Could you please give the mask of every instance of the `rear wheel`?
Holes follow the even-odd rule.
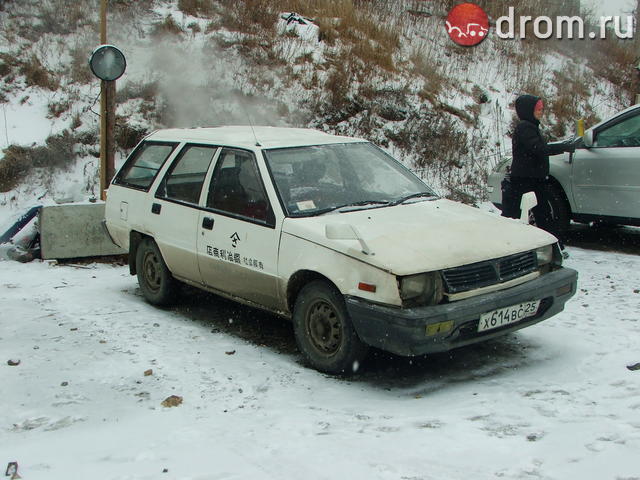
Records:
[[[548,190],[548,200],[551,211],[552,230],[562,240],[566,235],[569,229],[571,213],[569,205],[562,190],[557,186],[551,185]]]
[[[174,303],[176,295],[177,283],[171,274],[164,261],[157,245],[151,238],[145,238],[141,242],[137,249],[136,256],[136,267],[138,282],[144,296],[147,301],[155,305],[164,306]]]
[[[544,193],[549,209],[549,216],[548,225],[537,221],[534,214],[535,208],[529,212],[529,224],[542,228],[549,231],[556,236],[562,241],[565,237],[569,229],[570,219],[571,214],[569,205],[560,187],[553,185],[548,185]]]
[[[294,330],[298,347],[310,364],[316,369],[323,372],[333,374],[351,374],[358,370],[360,364],[366,356],[368,348],[359,338],[354,329],[346,308],[343,297],[338,290],[326,281],[314,281],[305,286],[296,299],[293,315]]]

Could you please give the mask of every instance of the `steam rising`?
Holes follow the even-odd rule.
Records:
[[[266,79],[275,77],[267,68],[249,64],[234,48],[223,50],[217,47],[212,39],[200,38],[182,41],[176,35],[155,41],[150,40],[147,45],[130,45],[125,48],[130,66],[127,79],[138,82],[159,81],[159,97],[156,102],[161,112],[161,124],[151,127],[178,127],[183,128],[203,126],[246,125],[292,126],[294,122],[288,114],[289,109],[284,102],[267,96],[256,84],[267,85]],[[268,89],[269,94],[273,97],[274,88]]]

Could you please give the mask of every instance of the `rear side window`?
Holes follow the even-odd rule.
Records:
[[[254,156],[250,152],[236,150],[224,149],[221,154],[216,167],[207,197],[207,207],[266,223],[272,223],[272,215],[266,192],[261,179]]]
[[[152,143],[148,142],[136,149],[116,178],[114,183],[147,191],[153,182],[158,172],[164,163],[178,144],[172,143]]]
[[[203,184],[208,170],[217,150],[217,147],[191,145],[184,148],[161,183],[156,196],[168,199],[194,204],[198,204]]]

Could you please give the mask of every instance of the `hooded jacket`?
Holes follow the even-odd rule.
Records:
[[[521,95],[515,102],[516,112],[520,120],[512,137],[512,147],[513,157],[511,171],[511,177],[545,179],[549,173],[549,155],[555,155],[565,152],[566,146],[561,144],[548,145],[542,136],[539,129],[540,122],[534,116],[535,105],[541,98],[531,95]]]

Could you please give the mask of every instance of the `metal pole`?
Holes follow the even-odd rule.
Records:
[[[115,172],[115,145],[114,136],[115,114],[115,104],[116,88],[115,81],[105,81],[101,81],[100,146],[100,195],[102,200],[106,200],[106,190]],[[107,43],[107,6],[108,0],[101,0],[100,21],[100,41],[103,45]]]
[[[100,198],[106,201],[107,175],[107,97],[107,82],[101,79],[100,125]],[[100,44],[106,44],[107,38],[107,0],[101,0],[100,19]]]

